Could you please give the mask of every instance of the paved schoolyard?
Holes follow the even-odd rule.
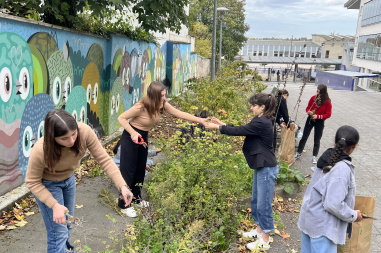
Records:
[[[334,90],[329,88],[328,92],[333,104],[332,117],[325,122],[325,127],[320,149],[319,156],[326,149],[333,146],[335,133],[338,128],[343,125],[349,125],[354,127],[360,132],[360,142],[358,147],[352,155],[353,161],[352,161],[355,166],[356,186],[356,194],[363,196],[373,196],[376,200],[375,217],[381,218],[381,122],[381,92],[361,91],[356,92],[340,90]],[[287,101],[289,111],[292,118],[297,120],[295,122],[303,128],[306,120],[305,111],[309,98],[316,93],[316,85],[311,83],[306,85],[303,92],[298,113],[294,108],[300,93],[300,88],[303,83],[293,83],[291,82],[286,84],[286,89],[289,91],[290,95]],[[312,132],[305,147],[305,152],[300,160],[296,161],[293,166],[298,168],[305,174],[311,174],[313,137],[313,132]],[[373,224],[371,252],[381,252],[381,247],[378,243],[381,239],[381,220],[375,220]],[[272,83],[265,91],[270,92],[275,83]]]

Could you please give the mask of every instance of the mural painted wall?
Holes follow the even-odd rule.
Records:
[[[129,108],[145,94],[150,83],[155,80],[164,82],[170,89],[170,93],[176,95],[181,91],[184,81],[195,76],[196,62],[197,56],[190,54],[190,45],[176,44],[168,42],[161,46],[140,41],[134,41],[122,36],[113,35],[108,39],[49,27],[21,19],[17,20],[0,18],[0,194],[3,194],[22,184],[24,180],[29,157],[34,144],[44,133],[44,119],[47,112],[55,108],[62,108],[70,113],[79,121],[90,125],[99,137],[115,132],[120,126],[117,120],[118,115]],[[167,56],[169,54],[174,55],[169,66]]]

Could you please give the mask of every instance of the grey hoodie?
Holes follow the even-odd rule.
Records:
[[[301,231],[312,238],[318,238],[322,236],[326,237],[336,244],[345,244],[346,235],[348,224],[357,220],[357,212],[353,210],[355,202],[355,187],[354,166],[349,160],[342,160],[334,165],[330,172],[324,174],[322,169],[315,170],[310,183],[303,198],[303,202],[298,222],[298,226]]]

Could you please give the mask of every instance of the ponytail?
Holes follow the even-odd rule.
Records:
[[[328,165],[323,167],[323,173],[328,173],[336,163],[340,161],[340,158],[344,152],[347,146],[346,142],[344,138],[342,138],[342,139],[338,141],[333,149],[333,152],[330,158]]]
[[[329,160],[328,165],[323,167],[323,173],[328,173],[336,163],[342,160],[343,154],[347,153],[353,146],[358,144],[359,140],[359,135],[358,131],[354,128],[350,126],[346,125],[344,125],[339,128],[336,133],[335,138],[335,146],[333,149],[333,151]]]

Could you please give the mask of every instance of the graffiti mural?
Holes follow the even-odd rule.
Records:
[[[55,106],[50,96],[43,93],[41,93],[34,96],[30,99],[26,105],[22,118],[21,122],[19,138],[18,142],[18,146],[19,168],[21,172],[24,180],[26,172],[28,160],[32,149],[37,140],[41,138],[44,134],[44,120],[46,115],[49,111],[54,109]]]
[[[34,144],[44,133],[44,119],[47,112],[55,108],[65,109],[78,121],[90,125],[98,136],[108,135],[118,130],[120,126],[117,117],[144,96],[150,83],[155,80],[164,82],[174,96],[181,92],[183,82],[195,75],[196,57],[190,54],[190,45],[167,42],[161,46],[141,41],[136,41],[117,35],[105,38],[72,32],[62,29],[25,22],[12,20],[1,17],[0,22],[0,178],[0,194],[4,194],[22,184],[26,173],[30,153]]]
[[[26,104],[33,95],[33,85],[32,81],[33,71],[32,57],[30,49],[27,43],[23,38],[16,34],[11,32],[0,32],[0,108],[1,112],[0,125],[0,195],[13,188],[11,183],[18,184],[22,183],[21,173],[18,162],[18,143],[20,130],[21,120]]]

